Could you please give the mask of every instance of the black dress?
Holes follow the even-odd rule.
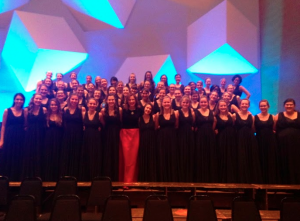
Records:
[[[300,184],[300,157],[299,159],[300,153],[300,112],[297,112],[297,118],[293,120],[288,118],[287,119],[282,112],[278,114],[278,120],[276,125],[277,127],[277,134],[279,150],[281,172],[282,182],[288,184]]]
[[[176,128],[175,130],[176,118],[174,113],[170,115],[170,119],[165,119],[163,115],[159,115],[158,121],[160,127],[158,131],[157,143],[158,151],[158,166],[157,171],[158,169],[159,178],[158,178],[160,182],[172,182],[177,181],[177,158],[176,160],[177,151]]]
[[[228,114],[228,120],[221,119],[219,115],[216,115],[217,122],[216,127],[218,131],[217,138],[217,147],[219,167],[219,182],[226,183],[233,183],[237,182],[237,153],[236,136],[236,132],[233,123],[232,117]]]
[[[209,116],[203,116],[197,109],[195,112],[195,118],[196,118],[195,122],[197,129],[195,135],[195,157],[194,159],[195,163],[194,178],[196,182],[217,182],[218,178],[217,170],[218,168],[217,163],[216,140],[215,134],[213,128],[214,119],[213,112],[209,111]]]
[[[24,114],[24,109],[20,117],[16,117],[12,111],[10,107],[7,111],[8,111],[5,130],[4,136],[3,153],[1,165],[2,165],[3,169],[1,169],[3,175],[8,176],[10,181],[19,181],[21,176],[20,172],[21,170],[23,150],[24,140],[24,125],[25,121]]]
[[[179,126],[177,131],[178,143],[178,149],[177,153],[178,157],[178,181],[181,182],[192,182],[193,180],[194,147],[195,147],[194,140],[193,122],[193,118],[192,114],[191,109],[189,109],[187,118],[185,117],[182,111],[183,110],[179,110]]]
[[[154,101],[153,112],[154,114],[159,113],[160,113],[160,109],[161,109],[158,104],[157,101],[157,100]]]
[[[101,124],[99,118],[99,112],[96,112],[92,120],[89,120],[88,115],[88,110],[85,114],[83,121],[84,128],[83,139],[83,146],[82,150],[81,159],[80,172],[81,172],[80,176],[81,180],[87,180],[91,181],[95,177],[101,175],[102,157],[102,149]]]
[[[181,106],[177,106],[175,100],[176,99],[172,99],[171,105],[173,110],[180,110],[181,108]]]
[[[258,143],[260,155],[260,160],[262,169],[263,181],[264,183],[268,183],[273,184],[280,183],[279,179],[278,154],[277,142],[276,137],[273,131],[274,122],[273,119],[272,115],[270,113],[268,120],[266,121],[261,121],[257,115],[255,115],[255,122],[256,136]]]
[[[234,90],[233,93],[233,94],[241,97],[242,93],[242,90],[241,92],[239,88],[240,86],[241,85],[237,85]]]
[[[48,181],[57,181],[59,177],[60,155],[61,148],[63,135],[63,129],[62,125],[58,125],[55,121],[49,120],[48,127],[46,128],[45,143],[45,147],[43,157],[43,180]]]
[[[157,151],[156,146],[157,148],[156,138],[155,123],[152,116],[150,116],[149,122],[145,124],[144,118],[140,116],[140,142],[139,146],[138,165],[139,165],[138,170],[139,171],[138,176],[138,181],[144,181],[153,182],[157,181],[156,173],[157,157]]]
[[[252,130],[252,126],[253,122],[252,115],[249,114],[246,120],[241,119],[241,117],[237,113],[235,123],[237,131],[238,158],[238,181],[241,183],[261,183],[262,181],[261,167],[260,165],[258,145],[253,131]]]
[[[25,134],[24,152],[23,169],[23,178],[28,177],[37,177],[35,176],[41,177],[41,158],[43,154],[44,146],[45,131],[46,125],[46,120],[44,112],[41,106],[37,115],[35,115],[29,112],[27,118],[27,130]]]
[[[112,180],[113,181],[118,181],[119,179],[119,154],[120,132],[121,124],[119,112],[118,110],[116,114],[117,115],[111,116],[105,114],[104,116],[105,126],[103,131],[104,137],[103,159],[103,175],[105,176],[109,176]]]
[[[69,108],[63,113],[64,131],[63,142],[62,142],[60,166],[61,170],[61,175],[66,176],[73,176],[78,177],[79,171],[79,165],[81,149],[82,145],[83,129],[82,114],[80,109],[77,107],[73,114],[71,114]]]

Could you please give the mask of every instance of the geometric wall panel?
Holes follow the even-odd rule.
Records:
[[[197,73],[225,74],[246,73],[258,73],[259,49],[258,28],[250,21],[228,0],[225,0],[197,20],[188,27],[187,38],[187,71]]]
[[[161,75],[165,74],[168,78],[168,83],[175,83],[175,76],[177,73],[170,55],[156,55],[154,56],[131,57],[125,60],[115,75],[118,79],[118,80],[122,80],[125,83],[129,82],[128,81],[128,77],[131,73],[135,73],[138,84],[144,80],[144,75],[146,71],[151,71],[154,79],[155,83],[159,83]]]
[[[106,23],[117,28],[124,28],[130,14],[136,1],[137,0],[125,0],[127,1],[121,0],[62,0],[65,4],[74,9],[80,12],[96,19]]]
[[[0,0],[0,13],[3,13],[17,8],[29,2],[29,0]]]
[[[35,89],[37,81],[43,79],[46,71],[60,72],[64,74],[77,67],[87,58],[88,54],[67,23],[64,18],[27,12],[15,11],[12,18],[2,53],[3,61],[11,68],[23,87],[25,91],[31,91]]]

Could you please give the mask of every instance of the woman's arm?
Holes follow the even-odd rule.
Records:
[[[9,110],[5,109],[3,115],[2,123],[1,132],[0,146],[0,150],[2,148],[4,144],[4,140],[5,128],[7,119],[8,111]]]

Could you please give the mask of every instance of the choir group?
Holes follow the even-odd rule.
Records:
[[[56,181],[59,176],[66,175],[74,176],[83,181],[88,181],[97,176],[109,176],[114,181],[134,182],[139,181],[182,182],[262,183],[300,184],[300,114],[295,109],[295,101],[290,98],[284,101],[285,111],[274,115],[268,113],[269,105],[267,100],[260,101],[259,106],[261,112],[254,116],[248,111],[251,93],[241,85],[243,79],[238,75],[233,76],[232,84],[226,85],[226,79],[220,79],[220,85],[213,85],[210,78],[205,79],[205,88],[202,81],[191,82],[186,86],[182,86],[180,73],[175,76],[175,84],[168,84],[167,75],[162,75],[159,82],[155,85],[151,71],[146,71],[143,82],[137,84],[135,74],[130,74],[128,81],[125,85],[115,77],[110,78],[110,87],[106,79],[97,76],[93,84],[91,76],[87,76],[85,84],[79,84],[76,73],[72,72],[68,83],[63,81],[63,74],[57,73],[55,83],[51,80],[53,72],[47,72],[45,79],[37,83],[36,92],[30,100],[28,107],[24,108],[25,96],[19,92],[14,96],[12,107],[4,110],[0,144],[1,151],[0,172],[14,182],[29,176],[38,176],[47,181]],[[246,99],[241,99],[242,92],[246,95]]]

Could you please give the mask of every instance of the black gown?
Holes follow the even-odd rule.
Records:
[[[174,113],[170,115],[170,119],[166,120],[163,115],[159,115],[158,121],[160,127],[158,131],[157,139],[158,155],[158,168],[157,168],[159,176],[158,180],[161,182],[172,182],[177,181],[177,158],[176,160],[177,151],[176,128],[175,130],[176,118]]]
[[[60,165],[61,170],[60,173],[63,176],[74,176],[78,179],[79,169],[80,156],[82,144],[83,130],[83,123],[81,110],[77,107],[73,114],[71,114],[69,108],[63,113],[64,131],[63,139],[62,143]]]
[[[278,120],[276,125],[277,127],[276,132],[277,130],[277,135],[279,150],[281,172],[282,182],[286,184],[300,184],[300,158],[299,160],[300,152],[300,112],[297,112],[297,118],[293,120],[288,118],[284,116],[283,112],[278,114]]]
[[[172,99],[171,106],[172,104],[172,109],[175,110],[180,110],[181,108],[181,106],[177,106],[175,100],[176,99]]]
[[[263,180],[264,183],[275,184],[280,183],[279,179],[278,154],[277,142],[276,137],[273,131],[273,127],[274,123],[272,115],[270,113],[268,120],[266,121],[261,121],[257,115],[255,115],[255,123],[256,137],[258,142],[260,157],[261,166],[262,170]]]
[[[192,182],[193,180],[194,147],[195,147],[194,140],[193,122],[193,118],[191,110],[189,109],[187,118],[185,117],[182,111],[183,110],[179,110],[179,126],[177,131],[178,143],[178,149],[177,153],[178,157],[178,181],[181,182]]]
[[[138,166],[139,171],[138,176],[138,181],[142,181],[153,182],[157,181],[156,173],[157,157],[157,151],[156,146],[157,148],[156,138],[155,123],[152,116],[150,116],[149,122],[145,124],[143,117],[140,117],[140,121],[139,125],[140,131],[140,140],[139,147],[138,162],[139,168]]]
[[[6,110],[8,111],[6,124],[4,136],[3,153],[2,160],[1,164],[3,168],[1,168],[2,174],[8,177],[10,181],[20,181],[21,173],[20,174],[22,162],[23,149],[24,141],[24,122],[25,124],[24,110],[22,110],[22,114],[18,117],[14,116],[14,115],[10,107]]]
[[[105,114],[104,116],[105,126],[103,131],[104,137],[103,159],[103,175],[105,176],[109,176],[112,180],[113,181],[118,181],[119,179],[119,153],[120,133],[121,123],[120,119],[119,110],[115,116],[109,116]]]
[[[235,124],[237,131],[238,158],[238,181],[241,183],[261,183],[262,181],[261,167],[260,165],[258,145],[253,131],[252,130],[252,126],[253,122],[252,115],[249,114],[246,120],[241,119],[240,115],[236,113],[236,120]]]
[[[46,125],[46,120],[44,112],[41,106],[37,115],[35,115],[29,112],[27,118],[27,130],[25,134],[24,152],[23,167],[23,178],[28,177],[37,177],[35,176],[41,177],[41,158],[43,154],[44,146],[45,131]]]
[[[60,158],[60,154],[62,142],[63,134],[63,129],[62,125],[58,125],[55,121],[49,120],[48,127],[46,128],[45,141],[45,145],[43,157],[43,180],[48,181],[57,181],[59,177]]]
[[[86,180],[91,181],[95,177],[101,175],[102,157],[102,149],[101,124],[99,118],[99,112],[96,112],[92,120],[89,120],[88,115],[88,110],[85,114],[83,121],[84,128],[83,139],[83,144],[81,157],[80,174],[80,180]]]
[[[215,133],[213,129],[214,117],[212,111],[209,111],[209,116],[203,116],[197,109],[195,112],[195,118],[196,118],[195,122],[197,129],[195,135],[195,157],[194,159],[195,163],[194,178],[196,182],[217,182],[218,178],[218,171],[216,145],[216,140]]]
[[[216,115],[217,122],[216,127],[218,131],[217,138],[217,147],[219,167],[219,182],[224,183],[233,183],[237,182],[237,154],[236,135],[236,131],[234,127],[232,117],[228,114],[228,120],[221,119],[219,115]]]

